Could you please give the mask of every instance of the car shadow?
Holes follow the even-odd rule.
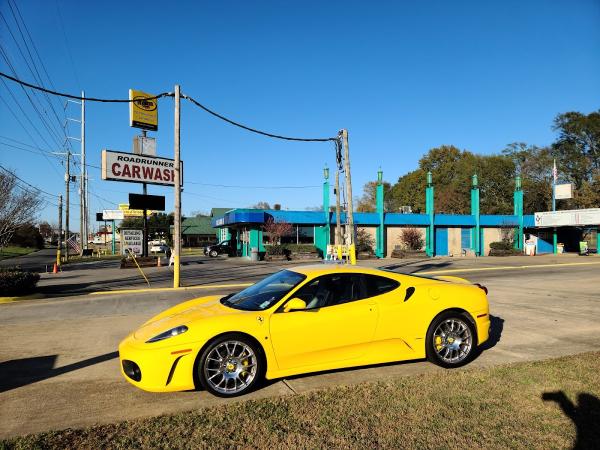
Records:
[[[490,314],[490,326],[489,337],[487,341],[479,348],[480,351],[484,351],[493,348],[496,344],[500,342],[503,330],[504,324],[504,319]]]
[[[544,392],[541,397],[543,401],[551,401],[556,403],[567,417],[571,419],[575,426],[577,434],[575,443],[572,449],[587,449],[598,448],[600,441],[600,428],[598,425],[600,422],[600,399],[592,394],[586,393],[579,393],[576,405],[569,399],[563,391],[556,391],[554,392]]]
[[[4,392],[54,377],[113,359],[118,357],[118,352],[115,351],[83,360],[60,367],[54,368],[58,355],[50,355],[19,359],[11,360],[0,363],[0,392]]]

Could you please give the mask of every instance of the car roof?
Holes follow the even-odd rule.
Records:
[[[289,270],[310,276],[314,276],[335,273],[361,273],[383,275],[392,275],[392,273],[387,273],[379,269],[357,265],[337,264],[331,264],[323,263],[321,264],[301,265],[288,268],[286,269]]]

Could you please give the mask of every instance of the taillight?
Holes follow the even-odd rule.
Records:
[[[485,292],[486,296],[488,294],[488,290],[487,287],[484,286],[478,283],[475,283],[475,286],[479,287],[481,289]]]

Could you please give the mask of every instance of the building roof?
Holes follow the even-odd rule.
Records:
[[[219,216],[212,216],[212,226],[216,228],[237,224],[263,224],[271,217],[276,221],[284,221],[297,225],[325,225],[327,221],[327,214],[323,211],[294,211],[243,209],[232,209]],[[384,213],[384,225],[413,226],[428,226],[430,222],[429,215],[423,214]],[[445,214],[435,214],[434,221],[436,226],[476,227],[475,217],[471,215]],[[490,227],[515,226],[519,223],[517,215],[480,215],[480,225]],[[372,212],[355,212],[354,217],[355,224],[361,226],[378,226],[380,222],[379,214]],[[533,215],[525,215],[523,219],[525,228],[533,226]],[[334,225],[336,221],[335,213],[329,213],[329,224]],[[346,223],[345,213],[341,213],[341,223]]]
[[[182,222],[181,228],[183,235],[214,235],[216,231],[211,225],[211,218],[207,216],[195,216],[197,217],[185,218]]]

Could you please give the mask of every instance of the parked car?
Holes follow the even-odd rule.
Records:
[[[204,253],[206,256],[215,257],[221,254],[234,255],[234,250],[232,247],[231,241],[227,240],[214,245],[210,245],[205,248]]]
[[[298,266],[278,272],[235,294],[202,297],[179,304],[155,316],[120,342],[119,353],[122,375],[133,385],[144,390],[158,392],[191,390],[200,387],[217,396],[230,397],[250,392],[263,379],[277,379],[305,373],[426,358],[437,365],[447,368],[463,366],[477,356],[480,346],[488,340],[490,324],[487,288],[454,276],[422,277],[362,267],[321,264],[309,266]],[[383,377],[387,370],[385,366],[379,366]]]
[[[150,252],[153,253],[166,253],[168,248],[170,248],[165,244],[155,244],[150,247]]]

